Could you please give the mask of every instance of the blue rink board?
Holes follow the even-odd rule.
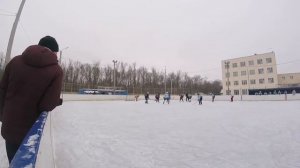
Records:
[[[21,145],[18,150],[10,165],[10,168],[18,168],[27,167],[34,168],[37,158],[39,148],[44,126],[46,122],[48,114],[48,112],[42,112],[30,130],[27,134]]]

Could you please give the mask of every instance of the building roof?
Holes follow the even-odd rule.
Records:
[[[267,55],[270,54],[274,54],[275,57],[275,52],[273,51],[271,52],[270,52],[258,54],[255,53],[254,55],[246,56],[238,57],[224,60],[221,61],[226,61],[239,59],[244,58],[254,57]]]

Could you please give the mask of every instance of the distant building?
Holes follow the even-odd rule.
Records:
[[[300,73],[294,73],[278,74],[276,60],[274,52],[268,52],[270,53],[256,54],[249,56],[225,60],[222,61],[222,83],[223,87],[222,92],[225,95],[236,95],[259,94],[269,94],[288,93],[292,93],[293,91],[300,92]]]
[[[223,88],[222,93],[225,95],[241,95],[241,94],[245,95],[249,94],[249,90],[254,89],[263,89],[278,88],[278,79],[276,62],[275,53],[273,52],[268,53],[260,54],[256,54],[249,56],[225,60],[222,61],[222,82]]]
[[[300,73],[287,73],[285,74],[278,74],[278,86],[279,88],[296,87],[300,87]]]

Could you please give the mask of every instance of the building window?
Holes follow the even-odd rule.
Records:
[[[256,83],[255,79],[251,79],[253,80],[250,80],[250,84],[256,84]]]
[[[263,60],[262,59],[258,59],[257,62],[257,64],[263,64]]]
[[[266,63],[272,63],[272,58],[266,58]]]
[[[247,85],[247,80],[242,80],[242,85]]]
[[[231,90],[226,90],[226,95],[231,95]]]
[[[250,66],[254,65],[254,61],[253,60],[249,60],[251,61],[248,61],[249,66]]]
[[[245,76],[246,75],[246,71],[241,71],[241,76]]]
[[[264,79],[259,79],[259,84],[264,84]]]
[[[237,63],[233,63],[232,66],[234,68],[238,67],[237,66]]]
[[[238,76],[238,72],[233,72],[233,76],[236,77]]]
[[[247,89],[242,89],[242,93],[243,95],[247,95],[248,94]]]
[[[226,86],[230,86],[230,81],[227,81],[226,84]]]
[[[230,73],[228,72],[224,75],[228,78],[230,77]]]
[[[239,95],[239,90],[234,90],[234,95]]]
[[[274,79],[272,78],[268,78],[268,83],[274,83]]]
[[[245,67],[246,65],[246,63],[244,62],[240,62],[240,67]]]
[[[234,85],[237,86],[235,85],[239,85],[239,81],[234,81]]]
[[[290,76],[290,79],[293,79],[293,76]]]
[[[264,69],[263,68],[259,68],[258,70],[258,74],[264,74]]]
[[[229,62],[225,62],[225,69],[229,69],[230,67]]]
[[[282,79],[285,80],[285,76],[282,76]]]
[[[250,75],[255,75],[255,70],[250,70]]]
[[[267,70],[268,73],[273,73],[273,68],[272,67],[268,67]]]

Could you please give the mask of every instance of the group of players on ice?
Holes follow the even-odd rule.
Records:
[[[184,102],[184,96],[187,97],[186,98],[186,102],[191,102],[192,96],[187,93],[185,95],[183,94],[180,94],[179,97],[180,99],[179,100],[180,102]],[[169,105],[170,102],[171,96],[169,92],[166,92],[163,97],[163,105],[166,101]],[[199,94],[201,93],[197,93],[197,100],[200,106],[202,103],[203,98],[202,95]],[[144,96],[145,96],[145,103],[148,104],[149,98],[150,100],[149,93],[148,91]],[[155,94],[155,102],[159,103],[160,99],[160,93],[156,93],[158,94]],[[215,96],[216,95],[212,94],[212,102],[214,102]],[[136,99],[137,101],[137,96]]]

